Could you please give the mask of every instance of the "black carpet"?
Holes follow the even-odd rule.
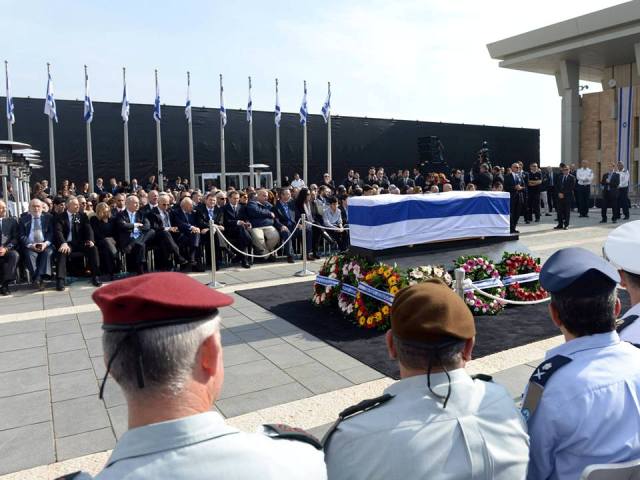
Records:
[[[383,332],[367,330],[356,327],[343,318],[337,309],[332,307],[317,307],[311,304],[310,300],[313,290],[313,281],[288,285],[238,291],[237,293],[367,365],[392,378],[399,378],[398,366],[387,357]],[[497,316],[475,316],[477,334],[473,357],[478,358],[555,336],[560,334],[559,330],[554,326],[548,314],[548,303],[527,306],[510,306]],[[623,306],[623,312],[630,307],[626,291],[619,291]]]

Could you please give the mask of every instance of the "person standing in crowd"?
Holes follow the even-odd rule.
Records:
[[[554,172],[553,167],[548,166],[547,169],[548,180],[547,191],[548,203],[546,216],[551,216],[554,209],[556,210],[556,218],[557,214],[558,199],[556,189],[557,179],[558,175]],[[557,217],[555,221],[558,221]]]
[[[557,180],[556,190],[558,199],[558,204],[557,208],[558,216],[558,225],[553,229],[562,229],[567,230],[570,222],[571,205],[573,194],[575,187],[575,177],[571,174],[568,166],[562,163],[560,166],[561,173]]]
[[[291,187],[300,189],[301,188],[305,187],[305,181],[301,179],[299,173],[295,172],[297,173],[294,173],[293,179],[291,182]]]
[[[577,181],[576,190],[577,201],[579,216],[587,219],[590,205],[590,198],[591,186],[594,175],[592,170],[588,166],[587,162],[583,160],[581,163],[581,168],[577,169],[576,174]]]
[[[496,165],[492,167],[491,172],[493,179],[494,184],[497,181],[503,184],[504,184],[504,176],[503,176],[501,167],[497,165]]]
[[[543,362],[536,368],[529,381],[522,405],[523,416],[528,419],[528,429],[531,443],[528,479],[578,479],[587,465],[626,462],[640,457],[640,349],[621,341],[615,329],[615,321],[622,307],[616,293],[616,285],[620,280],[619,274],[611,264],[585,249],[573,247],[559,250],[546,261],[540,274],[540,284],[552,296],[549,308],[551,319],[564,336],[566,343],[548,351]]]
[[[315,204],[313,200],[313,196],[309,189],[303,187],[298,194],[294,202],[295,214],[296,223],[304,213],[307,221],[312,222],[314,218]],[[316,247],[315,233],[318,229],[314,229],[310,223],[304,223],[306,224],[302,227],[306,235],[307,257],[312,260],[316,259],[318,257]]]
[[[625,288],[630,298],[631,307],[622,317],[617,327],[621,340],[640,346],[640,301],[640,258],[637,254],[640,250],[640,221],[634,221],[617,227],[609,234],[603,249],[604,256],[619,272],[621,279],[620,285]]]
[[[18,249],[19,243],[18,223],[15,218],[7,216],[7,210],[5,202],[0,199],[0,295],[6,296],[10,294],[9,283],[15,281],[17,272],[17,267],[19,259]]]
[[[223,217],[225,232],[229,240],[234,244],[236,248],[247,254],[248,250],[251,245],[251,237],[250,230],[251,226],[246,214],[246,207],[239,202],[240,196],[239,192],[235,191],[231,191],[228,195],[228,201],[224,208]],[[250,264],[247,256],[240,254],[236,256],[236,260],[241,262],[242,268],[250,268]]]
[[[504,190],[510,193],[510,233],[519,233],[516,227],[524,206],[524,197],[525,185],[520,172],[520,167],[518,163],[513,163],[511,169],[511,173],[505,176]]]
[[[106,191],[104,186],[104,182],[103,178],[99,177],[96,180],[95,189],[95,193],[99,194],[97,195],[102,195]]]
[[[539,222],[541,214],[540,209],[541,200],[540,197],[543,182],[541,170],[538,167],[537,163],[530,163],[530,171],[528,175],[528,183],[527,187],[528,191],[528,195],[527,199],[528,203],[527,207],[528,213],[528,217],[531,219],[535,219],[535,222]]]
[[[474,182],[473,182],[476,186],[476,190],[481,191],[490,191],[493,182],[493,178],[486,163],[481,163],[478,174],[474,176]]]
[[[396,178],[395,185],[402,191],[404,188],[409,187],[413,188],[415,185],[414,180],[410,178],[409,174],[409,170],[404,170],[401,177],[397,179]]]
[[[52,273],[51,264],[51,258],[53,254],[54,228],[53,215],[43,212],[43,203],[38,199],[32,199],[29,204],[29,213],[22,215],[19,220],[19,228],[20,242],[22,249],[22,256],[31,275],[32,282],[39,290],[43,290],[44,286],[44,277],[50,278]]]
[[[549,190],[549,176],[546,169],[540,169],[542,176],[542,183],[540,187],[540,191],[541,207],[547,210],[544,216],[551,216],[550,210],[549,197],[548,188]]]
[[[607,223],[607,211],[610,207],[612,214],[612,224],[617,222],[619,212],[618,207],[618,197],[620,181],[620,175],[617,169],[615,162],[610,163],[610,170],[602,176],[601,182],[602,190],[602,202],[601,213],[602,219],[600,223]]]
[[[150,222],[139,209],[139,199],[134,195],[127,197],[124,210],[120,212],[115,216],[116,230],[118,237],[118,245],[128,258],[127,263],[131,269],[139,275],[143,274],[145,270],[146,261],[147,243],[154,237],[154,232],[150,227]]]
[[[422,189],[425,185],[426,184],[424,176],[423,176],[420,171],[417,167],[413,169],[413,178],[415,187],[418,187]]]
[[[319,185],[324,186],[332,190],[336,189],[335,188],[335,184],[329,173],[325,173],[323,176],[323,181]]]
[[[401,380],[388,387],[382,396],[362,402],[344,411],[325,437],[325,453],[329,479],[364,479],[471,478],[500,480],[523,479],[527,470],[529,441],[523,419],[507,391],[484,376],[475,379],[465,371],[465,365],[471,358],[475,335],[474,319],[463,300],[439,280],[430,280],[404,289],[396,294],[391,310],[391,328],[386,335],[386,346],[389,356],[398,361]],[[385,445],[385,455],[371,455],[372,451]]]
[[[100,202],[96,207],[96,214],[90,219],[90,223],[99,255],[100,273],[104,275],[108,275],[110,280],[113,280],[115,274],[118,270],[118,255],[116,241],[116,230],[114,218],[110,214],[109,206],[105,202]]]
[[[616,207],[616,217],[620,220],[620,211],[621,209],[625,220],[630,219],[629,212],[630,202],[628,194],[629,190],[630,172],[627,170],[622,162],[618,162],[617,168],[620,179],[618,191],[618,199]]]
[[[462,171],[458,169],[454,169],[452,172],[451,184],[454,191],[464,191],[465,189],[465,184]]]

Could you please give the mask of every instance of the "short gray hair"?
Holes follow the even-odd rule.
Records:
[[[398,360],[401,364],[408,368],[415,369],[427,370],[429,366],[437,368],[443,367],[449,370],[456,368],[462,359],[462,354],[465,344],[465,340],[451,338],[438,342],[429,343],[413,342],[406,341],[394,336],[394,344],[396,349]]]
[[[220,317],[216,315],[199,321],[141,330],[137,333],[143,364],[144,389],[139,388],[137,380],[138,345],[135,340],[135,336],[123,331],[105,331],[102,338],[105,360],[109,361],[122,342],[120,349],[112,364],[110,373],[128,397],[146,393],[177,396],[182,392],[192,376],[198,350],[204,341],[212,335],[219,331]]]

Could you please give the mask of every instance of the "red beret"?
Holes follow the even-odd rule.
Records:
[[[161,272],[137,276],[117,281],[96,290],[91,297],[103,313],[103,329],[127,329],[131,327],[145,328],[196,321],[208,315],[214,314],[218,308],[233,304],[233,298],[208,287],[200,282],[182,273],[170,272]]]

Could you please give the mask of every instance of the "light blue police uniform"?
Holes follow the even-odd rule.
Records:
[[[577,480],[586,466],[593,464],[625,462],[640,457],[640,349],[621,341],[617,333],[613,331],[576,338],[547,352],[545,359],[533,374],[544,378],[555,359],[562,358],[566,363],[552,373],[546,382],[539,402],[528,423],[531,442],[528,478],[534,480],[554,479],[563,480]]]

